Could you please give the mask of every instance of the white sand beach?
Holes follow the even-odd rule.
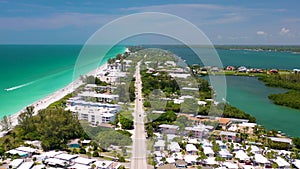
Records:
[[[25,107],[21,110],[10,116],[11,121],[12,125],[12,128],[18,124],[18,117],[21,113],[25,111],[26,107],[30,106],[34,106],[34,110],[35,114],[37,114],[39,110],[47,108],[49,105],[61,99],[68,94],[72,93],[73,91],[81,85],[84,83],[79,78],[77,79],[65,87],[43,98]],[[103,64],[103,65],[96,69],[91,71],[85,75],[88,75],[86,76],[92,75],[96,75],[97,72],[102,71],[107,68],[107,64]],[[3,131],[5,132],[0,132],[0,137],[1,137],[7,132]]]

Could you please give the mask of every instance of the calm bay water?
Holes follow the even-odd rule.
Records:
[[[0,80],[1,78],[0,87],[0,119],[5,115],[13,114],[28,105],[42,98],[67,85],[73,80],[73,73],[75,64],[82,47],[81,45],[0,45]],[[112,49],[105,57],[107,59],[113,57],[117,54],[125,52],[125,47],[120,46]],[[83,75],[88,72],[82,72]],[[94,65],[93,66],[89,71],[93,69]]]
[[[276,129],[292,136],[300,136],[299,124],[300,116],[300,110],[293,109],[273,104],[268,98],[268,94],[281,93],[286,91],[286,90],[275,88],[267,87],[255,77],[250,77],[226,76],[227,88],[227,96],[226,100],[232,105],[256,117],[258,123],[263,125],[269,129]],[[243,50],[232,50],[216,49],[224,66],[232,65],[235,66],[244,66],[254,68],[265,68],[269,69],[274,68],[291,70],[295,68],[300,68],[300,54],[294,54],[290,52],[249,51]],[[167,45],[163,46],[149,46],[152,47],[156,47],[171,51],[183,59],[189,64],[202,64],[201,60],[189,49],[186,47],[170,46]]]
[[[0,118],[4,115],[9,115],[14,113],[33,102],[46,96],[72,82],[74,65],[82,46],[78,45],[0,45]],[[258,123],[265,125],[269,129],[277,129],[293,136],[300,136],[299,126],[298,120],[300,120],[300,111],[275,105],[266,97],[270,94],[283,92],[285,90],[267,87],[255,78],[251,77],[227,77],[227,101],[257,118]],[[239,66],[243,65],[248,67],[269,68],[289,69],[300,68],[300,55],[287,52],[279,52],[232,50],[217,50],[224,66],[229,65]],[[201,63],[199,59],[192,51],[185,47],[171,46],[150,46],[168,50],[183,58],[188,64]],[[105,58],[113,57],[118,53],[123,53],[126,47],[115,47]],[[8,92],[4,89],[12,89]]]

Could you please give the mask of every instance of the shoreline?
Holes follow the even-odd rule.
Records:
[[[25,111],[27,107],[32,106],[34,106],[34,114],[35,116],[38,112],[38,111],[46,108],[51,104],[61,99],[68,94],[72,93],[73,91],[83,84],[79,77],[66,86],[60,89],[59,89],[52,93],[26,106],[20,110],[13,114],[6,117],[10,118],[11,124],[11,129],[13,129],[17,124],[18,126],[18,119],[19,115]],[[104,63],[104,64],[91,71],[84,75],[87,75],[85,76],[94,75],[99,71],[106,69],[107,65],[107,63]],[[1,131],[0,133],[0,137],[1,137],[7,133],[9,131]],[[1,129],[1,125],[0,127]]]

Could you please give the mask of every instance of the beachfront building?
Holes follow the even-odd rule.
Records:
[[[300,73],[300,69],[293,69],[293,73],[298,74]]]
[[[85,120],[91,123],[92,124],[97,125],[103,123],[108,123],[114,121],[116,114],[117,110],[114,108],[93,107],[77,106],[71,106],[73,107],[68,107],[67,109],[73,112],[78,114],[78,118],[81,120]]]
[[[89,92],[96,91],[98,93],[111,93],[117,89],[118,88],[110,85],[104,86],[99,86],[96,84],[87,84],[84,89],[84,91],[91,91]]]
[[[97,101],[101,103],[109,103],[113,101],[116,102],[118,102],[119,98],[119,96],[117,95],[103,93],[99,93],[93,92],[86,91],[79,93],[78,96],[84,98],[82,99],[88,98],[92,98],[90,97],[97,98]]]

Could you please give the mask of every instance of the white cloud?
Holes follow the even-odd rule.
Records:
[[[266,35],[267,33],[263,31],[257,31],[256,34],[259,35]]]
[[[290,29],[284,27],[280,30],[279,34],[283,36],[289,33],[290,31]]]
[[[56,14],[46,17],[38,17],[40,16],[34,17],[0,17],[0,23],[6,23],[4,24],[0,24],[0,29],[17,30],[41,30],[58,29],[71,26],[72,27],[80,27],[101,26],[106,23],[118,17],[114,15],[93,14],[71,13],[59,13],[61,14]]]

